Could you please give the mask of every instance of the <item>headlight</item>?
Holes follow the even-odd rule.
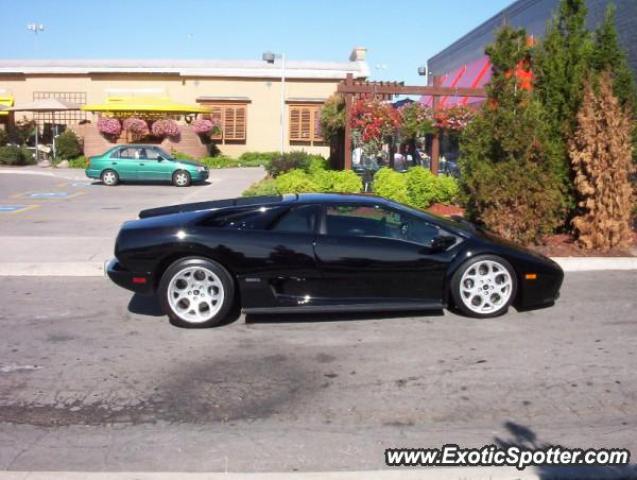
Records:
[[[197,169],[198,172],[204,172],[208,169],[204,166],[199,166]]]

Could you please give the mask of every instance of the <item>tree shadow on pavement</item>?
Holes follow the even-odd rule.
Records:
[[[637,478],[637,465],[612,465],[608,466],[594,465],[542,465],[533,467],[539,478],[543,480],[626,480]],[[538,450],[557,445],[540,441],[534,431],[528,427],[508,420],[503,426],[511,437],[507,440],[496,436],[494,440],[496,445],[503,450],[511,447],[517,447],[521,449],[527,449]],[[564,445],[558,445],[565,449],[571,447]],[[612,448],[621,448],[621,445],[617,445]],[[571,448],[579,448],[578,445]],[[599,445],[598,449],[603,447]]]

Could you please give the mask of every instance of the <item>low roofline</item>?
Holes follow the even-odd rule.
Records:
[[[145,74],[174,75],[182,77],[224,77],[247,78],[281,78],[281,67],[278,61],[272,64],[256,60],[180,60],[168,59],[146,60],[108,60],[104,59],[96,60],[0,60],[0,74],[47,75],[55,74],[64,75],[118,74]],[[366,62],[361,60],[344,62],[287,61],[285,71],[286,79],[344,79],[350,72],[356,78],[365,78],[369,76],[369,67]]]

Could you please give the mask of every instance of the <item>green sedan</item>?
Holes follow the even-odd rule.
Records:
[[[111,186],[117,185],[121,181],[168,181],[179,187],[187,187],[193,182],[201,182],[206,180],[209,175],[208,168],[197,163],[189,161],[176,159],[157,146],[151,145],[121,145],[112,148],[100,156],[94,156],[89,159],[89,165],[85,172],[89,178],[100,179],[104,185]]]

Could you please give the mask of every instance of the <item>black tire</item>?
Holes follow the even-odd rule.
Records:
[[[490,318],[499,316],[506,313],[510,305],[514,302],[517,292],[517,276],[515,271],[509,262],[499,256],[493,255],[480,255],[462,264],[453,275],[451,280],[450,291],[454,306],[459,312],[466,316],[477,318]],[[461,291],[461,282],[464,274],[477,264],[487,261],[497,263],[506,270],[510,279],[510,290],[508,298],[500,305],[494,306],[495,310],[484,313],[473,310],[464,302],[471,303],[474,297],[479,297],[478,293],[464,297]],[[506,276],[502,276],[495,274],[497,277],[506,279]],[[492,295],[487,292],[485,296]],[[497,295],[497,291],[492,293]],[[490,288],[491,284],[486,286]],[[484,303],[490,303],[488,300]],[[497,283],[494,288],[498,287]]]
[[[187,187],[191,185],[191,177],[188,171],[182,170],[178,170],[173,173],[172,178],[172,184],[177,187]]]
[[[103,185],[110,186],[116,186],[119,182],[119,176],[117,172],[111,169],[106,169],[100,173],[100,179]]]
[[[235,284],[232,276],[222,265],[209,259],[198,257],[187,257],[176,261],[168,267],[161,277],[158,292],[159,300],[162,310],[169,318],[171,323],[176,326],[186,328],[207,328],[221,325],[231,312],[235,302]],[[199,307],[190,308],[192,298],[200,305],[208,303],[213,309],[217,308],[216,303],[213,307],[209,297],[199,296],[198,290],[190,290],[198,286],[189,286],[182,289],[183,294],[194,293],[194,297],[183,298],[182,303],[177,303],[176,308],[171,305],[170,294],[174,295],[172,304],[178,298],[176,289],[180,274],[183,276],[184,272],[193,271],[192,282],[208,280],[198,279],[194,276],[196,272],[203,272],[209,278],[204,269],[216,276],[221,285],[222,297],[221,304],[214,315],[204,321],[196,320],[188,320],[192,315],[193,310],[200,310]],[[176,310],[180,307],[185,307],[180,311]],[[204,316],[209,312],[204,311]],[[171,284],[174,278],[175,283]],[[190,312],[185,311],[191,308]]]

